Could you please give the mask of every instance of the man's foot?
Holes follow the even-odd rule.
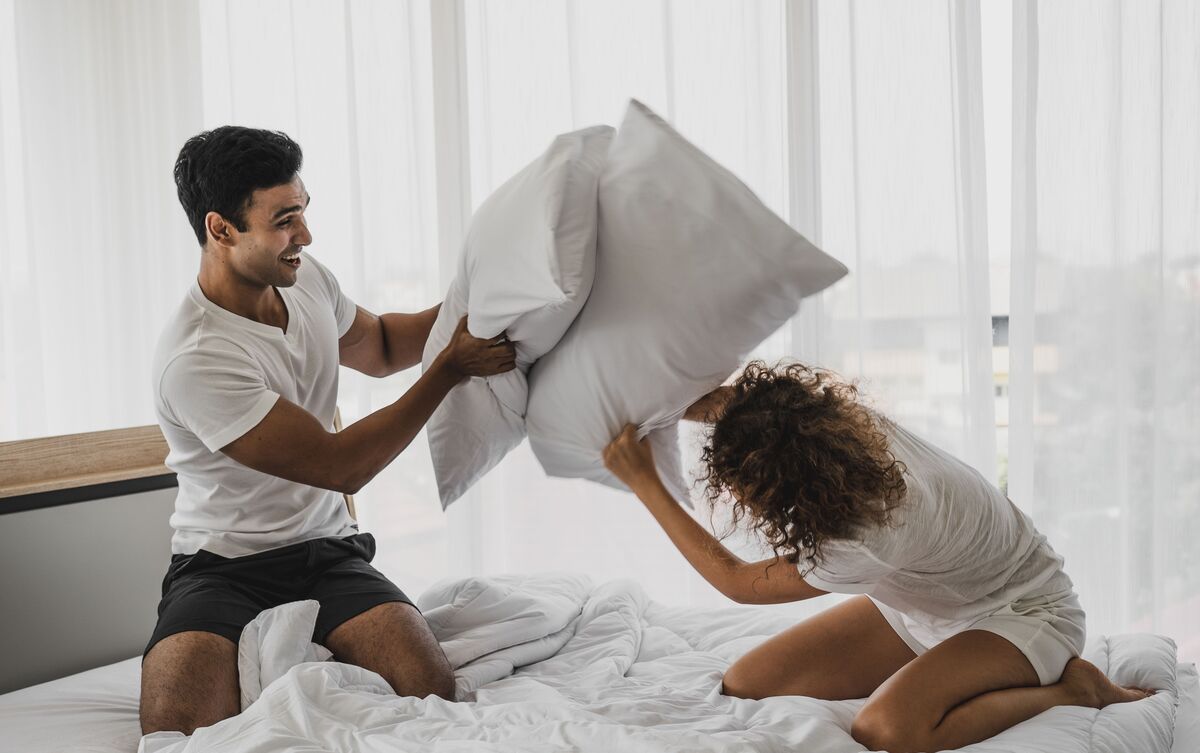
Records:
[[[1087,661],[1077,657],[1070,660],[1065,667],[1060,681],[1069,692],[1074,700],[1073,705],[1085,706],[1099,709],[1111,704],[1141,700],[1154,694],[1153,690],[1121,687],[1113,683],[1094,665]]]

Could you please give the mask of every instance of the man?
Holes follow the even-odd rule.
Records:
[[[356,493],[410,443],[446,394],[464,378],[502,373],[514,367],[514,349],[503,335],[490,341],[473,338],[462,320],[447,347],[403,397],[337,433],[332,432],[340,364],[380,378],[418,363],[439,307],[414,314],[373,315],[344,296],[334,276],[302,250],[312,242],[304,214],[310,199],[299,173],[303,156],[298,145],[282,133],[227,126],[196,135],[185,143],[174,166],[178,195],[202,249],[199,278],[159,338],[154,367],[157,418],[171,449],[166,464],[179,475],[171,563],[164,581],[158,623],[143,657],[141,711],[142,731],[178,730],[187,734],[239,712],[237,644],[242,628],[262,610],[293,600],[316,599],[321,605],[313,637],[338,659],[378,672],[402,695],[454,697],[453,672],[427,624],[406,595],[369,564],[376,548],[372,536],[360,533],[344,504],[343,493]]]

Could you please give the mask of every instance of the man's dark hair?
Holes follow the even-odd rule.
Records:
[[[303,158],[300,146],[282,132],[234,126],[224,126],[192,136],[183,146],[175,163],[174,174],[178,197],[201,246],[206,242],[205,215],[214,210],[241,231],[247,230],[243,211],[248,207],[253,191],[288,183],[300,170]]]

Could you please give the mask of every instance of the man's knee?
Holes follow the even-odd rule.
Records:
[[[427,668],[425,672],[416,676],[409,676],[385,677],[399,696],[412,696],[422,698],[434,695],[451,702],[456,701],[456,690],[454,677],[447,664],[446,668],[434,667]]]
[[[435,640],[432,644],[420,643],[399,655],[393,653],[387,657],[387,663],[380,672],[398,695],[422,698],[434,695],[449,701],[456,701],[455,679],[451,666],[440,646]],[[365,662],[359,666],[371,667]]]
[[[324,643],[333,653],[335,659],[370,669],[384,677],[398,695],[424,697],[435,695],[448,700],[455,700],[455,684],[452,668],[424,618],[413,605],[402,602],[389,602],[375,607],[349,620],[329,633]]]
[[[168,636],[154,646],[142,662],[140,717],[143,734],[159,731],[179,731],[190,735],[197,728],[214,724],[239,712],[239,695],[235,645],[226,638],[207,632],[189,631]]]

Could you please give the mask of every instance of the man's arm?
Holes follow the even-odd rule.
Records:
[[[313,415],[294,403],[281,397],[258,425],[223,448],[223,452],[242,464],[264,473],[292,481],[351,494],[356,493],[409,445],[450,389],[467,376],[485,376],[509,371],[516,365],[513,347],[504,336],[488,340],[474,338],[467,332],[465,316],[460,322],[448,346],[409,390],[395,402],[367,416],[336,433],[328,431]]]
[[[378,316],[359,306],[352,326],[339,341],[339,360],[341,364],[371,376],[384,377],[420,363],[425,345],[440,308],[440,304],[429,309],[413,314],[389,313]]]

